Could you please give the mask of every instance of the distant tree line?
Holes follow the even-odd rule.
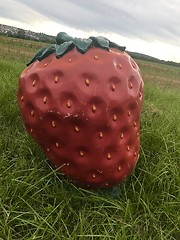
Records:
[[[140,60],[151,62],[163,64],[169,65],[177,67],[180,67],[180,63],[178,63],[171,61],[167,61],[158,59],[147,55],[133,52],[128,52],[129,55],[133,58]]]
[[[36,41],[40,42],[53,43],[55,42],[55,37],[47,35],[43,33],[36,33],[29,31],[28,31],[21,29],[17,29],[17,31],[13,31],[9,30],[5,33],[4,32],[0,32],[1,35],[5,35],[5,36],[18,38],[23,39]]]

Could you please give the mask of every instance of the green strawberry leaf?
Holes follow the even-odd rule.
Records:
[[[115,48],[121,51],[125,51],[126,47],[123,46],[123,47],[115,43],[110,41],[109,43],[109,47],[114,48]]]
[[[100,37],[95,37],[91,36],[90,39],[92,39],[93,43],[93,45],[97,47],[102,48],[109,51],[109,40],[103,37],[99,36]]]
[[[79,38],[75,38],[75,45],[77,49],[77,51],[83,54],[92,46],[92,40],[90,38],[86,39]]]
[[[71,50],[75,47],[75,45],[73,41],[68,41],[70,42],[65,42],[61,44],[56,47],[56,57],[59,58],[61,57]]]
[[[67,33],[63,32],[59,32],[56,37],[56,41],[58,45],[59,43],[59,45],[65,42],[69,42],[70,41],[74,42],[74,38],[68,35]]]
[[[29,66],[29,65],[37,60],[39,56],[41,56],[43,52],[46,48],[47,47],[43,47],[38,50],[38,51],[33,57],[26,65]]]
[[[57,52],[56,51],[56,45],[55,44],[51,45],[44,50],[41,55],[36,58],[40,61],[45,58],[52,54],[53,53]]]

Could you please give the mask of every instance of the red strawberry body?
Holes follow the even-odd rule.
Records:
[[[107,51],[96,46],[92,46],[83,54],[73,48],[63,56],[59,58],[53,53],[41,60],[36,60],[27,67],[22,73],[19,80],[18,100],[23,120],[27,130],[32,137],[36,140],[55,167],[63,166],[60,170],[71,179],[81,186],[101,188],[109,187],[117,184],[123,181],[132,171],[137,161],[140,145],[140,118],[143,96],[143,82],[137,65],[128,54],[115,48],[111,48]]]

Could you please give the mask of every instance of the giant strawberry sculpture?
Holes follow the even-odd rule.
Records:
[[[18,94],[18,101],[25,126],[30,135],[36,140],[56,168],[61,166],[60,170],[77,184],[86,187],[103,188],[115,185],[123,181],[132,171],[137,161],[140,145],[140,119],[143,97],[143,82],[137,65],[131,57],[124,50],[126,49],[102,37],[91,37],[87,39],[73,38],[65,33],[59,33],[56,38],[57,44],[50,45],[49,47],[40,49],[30,62],[20,76]]]

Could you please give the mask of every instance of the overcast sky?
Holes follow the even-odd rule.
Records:
[[[43,32],[52,35],[56,35],[59,31],[64,31],[73,36],[80,37],[88,37],[91,35],[101,35],[106,37],[120,45],[126,46],[127,50],[134,51],[150,55],[162,59],[180,62],[180,0],[49,0],[2,0],[0,3],[0,23],[14,26],[38,32]]]

